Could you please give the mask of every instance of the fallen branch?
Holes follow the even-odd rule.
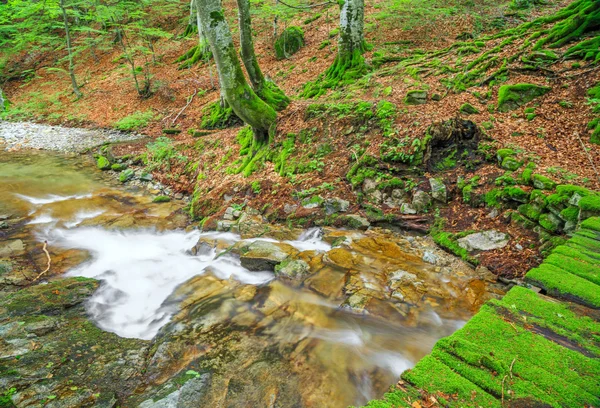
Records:
[[[186,104],[175,117],[172,122],[171,125],[172,126],[174,125],[176,121],[179,117],[187,108],[191,103],[198,92],[196,89],[193,94],[187,98],[187,102]]]
[[[596,175],[599,182],[600,182],[600,174],[597,169],[592,158],[591,157],[584,144],[578,132],[574,132],[579,141],[581,145],[583,150],[587,157]]]
[[[42,249],[46,255],[47,259],[47,265],[46,269],[36,276],[33,280],[34,281],[36,281],[42,276],[50,270],[51,262],[51,258],[49,253],[47,250],[47,241],[44,241],[43,247]]]

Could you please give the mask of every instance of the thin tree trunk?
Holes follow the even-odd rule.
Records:
[[[69,73],[72,84],[73,90],[77,98],[81,98],[82,94],[78,86],[74,72],[73,55],[72,50],[70,33],[67,15],[64,5],[64,0],[59,0],[59,6],[62,12],[63,19],[65,31],[67,50],[68,50],[69,66]]]
[[[253,128],[255,145],[261,145],[268,141],[269,135],[275,128],[277,116],[275,110],[257,96],[246,81],[234,45],[230,29],[224,15],[221,0],[198,0],[197,6],[200,11],[202,29],[208,40],[217,68],[221,89],[226,100],[237,116]]]
[[[5,100],[4,98],[2,89],[0,89],[0,112],[3,112],[5,109]]]
[[[240,33],[241,57],[255,92],[260,95],[264,86],[265,78],[260,68],[255,54],[252,37],[251,21],[249,0],[237,0],[238,10],[238,14]]]

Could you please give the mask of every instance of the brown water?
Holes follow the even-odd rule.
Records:
[[[153,343],[144,382],[125,406],[160,407],[151,400],[179,397],[175,380],[190,371],[211,374],[210,386],[203,385],[201,406],[279,406],[342,407],[361,404],[384,393],[399,375],[431,350],[436,340],[457,330],[495,290],[469,267],[437,250],[429,239],[400,236],[381,229],[367,232],[331,230],[293,231],[272,227],[271,238],[243,239],[232,233],[203,233],[187,228],[182,203],[153,204],[147,195],[126,190],[108,180],[85,159],[38,153],[0,153],[0,214],[11,214],[20,227],[9,236],[0,236],[4,244],[22,240],[25,249],[14,252],[14,258],[28,253],[33,266],[42,270],[46,260],[39,248],[46,239],[54,263],[47,279],[60,279],[61,275],[94,277],[105,282],[87,303],[88,316],[101,328],[121,336],[147,339]],[[239,260],[255,240],[278,246],[292,258],[304,261],[311,269],[303,278],[294,281],[277,279],[270,271],[249,271]],[[422,261],[424,252],[438,259],[434,264]],[[189,250],[198,242],[193,254]]]

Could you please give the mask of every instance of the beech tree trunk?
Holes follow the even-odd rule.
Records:
[[[275,130],[277,115],[274,109],[258,97],[246,81],[234,45],[230,29],[224,15],[221,0],[197,0],[197,7],[200,12],[200,17],[202,29],[210,45],[217,68],[222,93],[226,101],[235,113],[239,117],[253,129],[255,145],[263,144],[268,140],[270,132]]]
[[[67,49],[68,53],[69,65],[69,74],[74,92],[78,99],[83,96],[78,86],[74,72],[73,54],[72,50],[70,33],[67,15],[64,5],[64,0],[59,0],[59,6],[61,10],[64,24],[65,33]]]
[[[341,5],[340,18],[340,32],[338,46],[338,56],[343,57],[351,56],[357,51],[363,53],[365,49],[364,30],[364,0],[344,0]]]
[[[254,49],[252,35],[251,21],[249,0],[237,0],[238,10],[238,14],[240,33],[241,57],[251,82],[254,90],[259,94],[262,90],[265,80],[264,76],[258,64]]]

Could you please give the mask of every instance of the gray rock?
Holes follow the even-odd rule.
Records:
[[[363,181],[362,190],[362,191],[366,193],[376,189],[377,187],[377,183],[374,179],[368,178],[367,178]]]
[[[284,206],[284,211],[286,214],[290,214],[294,212],[298,209],[298,205],[294,205],[286,204]]]
[[[267,270],[274,271],[275,266],[287,259],[290,254],[290,250],[294,248],[285,244],[280,244],[264,241],[256,241],[242,248],[242,253],[240,256],[242,266],[251,271],[265,271]]]
[[[423,211],[429,207],[431,203],[431,196],[426,192],[421,190],[417,190],[413,195],[412,204],[413,208],[417,210],[418,211]]]
[[[368,220],[361,216],[356,214],[351,214],[346,217],[348,226],[355,229],[364,230],[368,229],[370,227],[370,223]]]
[[[324,205],[325,212],[327,215],[331,215],[335,213],[342,212],[346,212],[348,209],[350,204],[349,201],[338,198],[333,198],[325,200]]]
[[[8,241],[7,243],[0,247],[0,258],[14,256],[23,253],[25,246],[22,240],[18,239],[16,240]]]
[[[582,196],[575,192],[569,200],[569,204],[570,204],[574,206],[578,206],[579,204],[580,199],[581,201]]]
[[[414,105],[423,104],[427,103],[427,91],[421,90],[412,90],[407,92],[407,94],[404,100],[405,103],[409,105]]]
[[[293,280],[300,280],[304,278],[310,274],[310,266],[305,262],[301,260],[291,260],[287,259],[289,260],[285,260],[275,267],[275,276],[281,277]]]
[[[234,220],[234,214],[236,210],[231,207],[228,207],[225,212],[225,213],[222,219],[230,221]]]
[[[507,245],[509,240],[507,234],[494,230],[489,230],[472,234],[471,234],[457,240],[459,246],[469,251],[478,250],[485,251],[503,248],[503,247]]]
[[[445,185],[440,179],[430,178],[429,181],[431,188],[431,194],[434,199],[440,202],[445,203],[447,202],[447,190]]]
[[[438,256],[433,253],[434,252],[429,251],[425,251],[423,255],[423,261],[430,263],[435,265],[438,261]]]
[[[144,173],[138,178],[143,181],[149,182],[153,180],[153,175],[149,173]]]
[[[195,408],[199,406],[200,401],[210,386],[211,374],[204,374],[198,377],[190,379],[180,388],[167,395],[167,396],[157,401],[150,399],[143,401],[139,406],[139,408]]]
[[[400,210],[402,214],[416,214],[417,212],[417,210],[409,203],[403,203],[401,206]]]

